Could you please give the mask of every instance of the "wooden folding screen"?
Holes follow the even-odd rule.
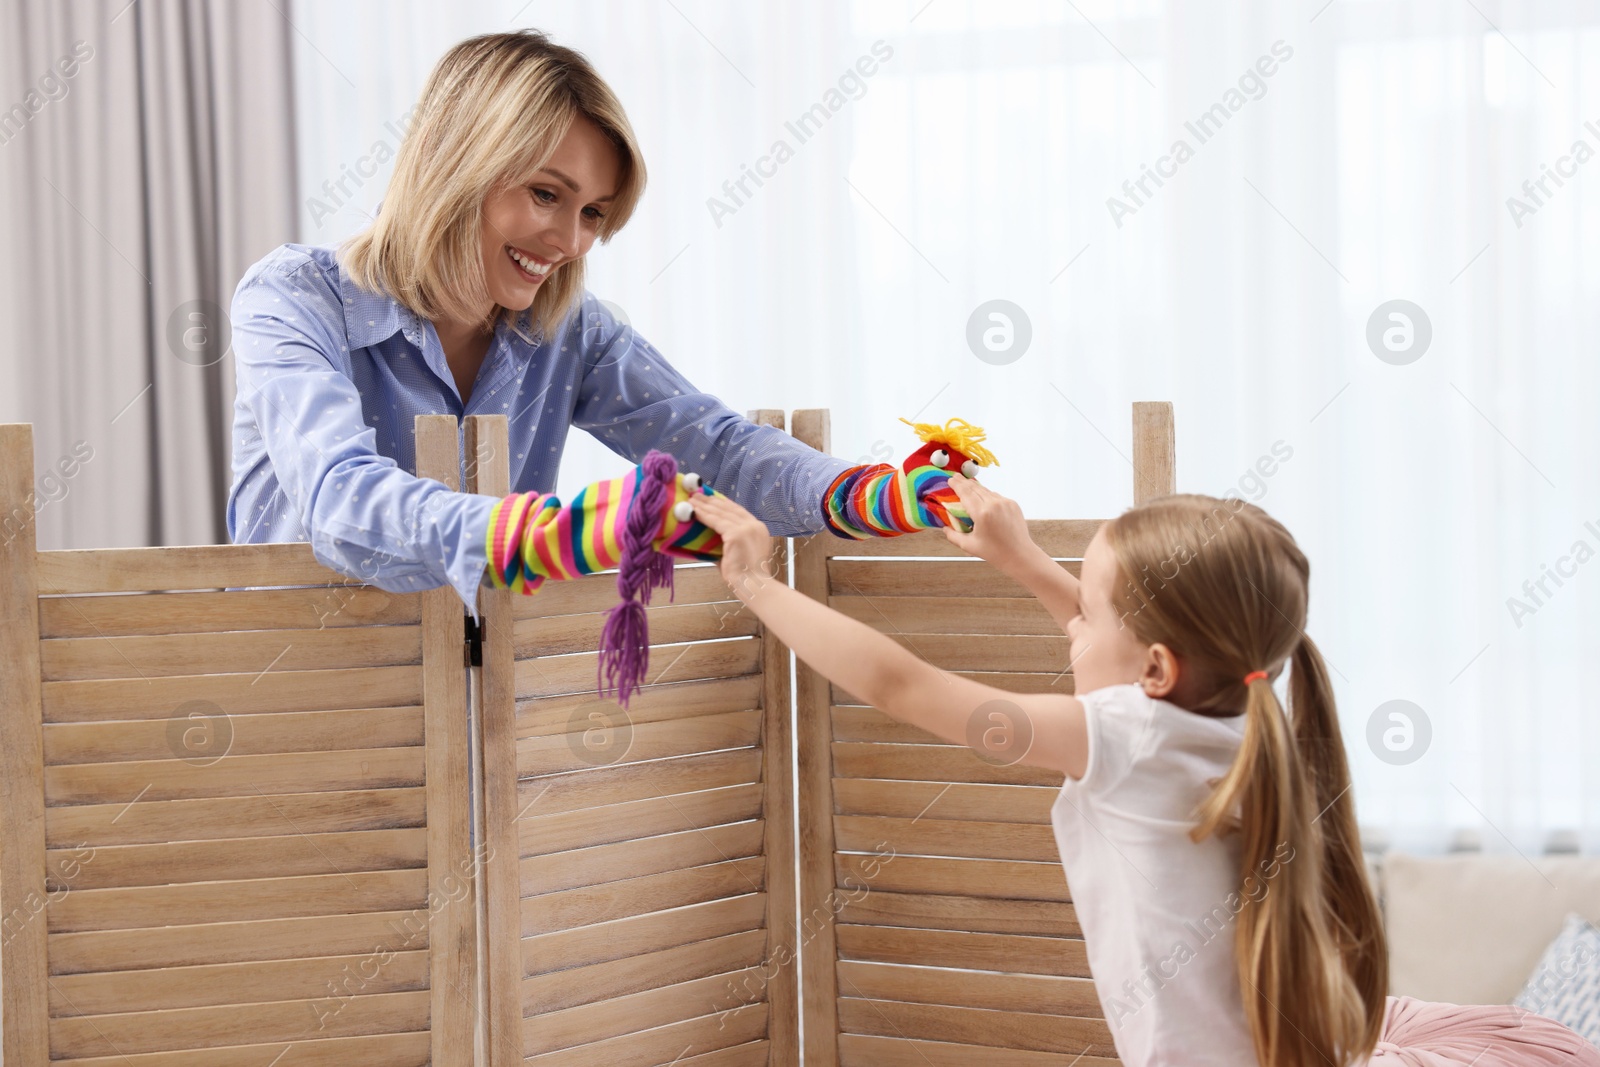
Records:
[[[658,590],[648,611],[651,648],[648,681],[626,709],[597,694],[597,652],[604,613],[619,601],[614,574],[551,584],[526,597],[485,589],[482,688],[486,865],[488,1063],[625,1067],[748,1067],[798,1063],[795,893],[788,654],[730,594],[712,564],[676,566],[674,595]],[[504,418],[468,418],[469,487],[498,496],[507,484]],[[782,412],[761,411],[751,418],[782,428]],[[783,574],[788,564],[780,541],[774,565]]]
[[[805,1061],[808,1067],[1068,1067],[1100,1067],[1119,1062],[1089,975],[1086,954],[1050,826],[1050,810],[1063,776],[1020,765],[1003,766],[887,718],[800,663],[797,667],[801,916]],[[795,542],[795,587],[879,630],[939,666],[1008,690],[1072,692],[1066,639],[1040,603],[986,562],[966,556],[936,533],[861,542],[819,536]],[[1174,490],[1171,405],[1134,405],[1135,501]],[[1100,520],[1031,520],[1031,536],[1074,574]],[[795,414],[796,436],[825,452],[829,448],[826,411],[801,411]]]
[[[280,1058],[297,1065],[465,1065],[472,1059],[474,880],[468,820],[467,712],[460,604],[448,588],[396,597],[318,566],[306,544],[40,552],[35,545],[31,427],[0,425],[0,514],[6,518],[0,585],[0,900],[4,1062],[7,1066],[262,1067]],[[422,471],[456,483],[454,419],[430,416],[418,424]]]

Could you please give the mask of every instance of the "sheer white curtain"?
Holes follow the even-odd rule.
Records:
[[[1600,710],[1588,667],[1600,635],[1600,506],[1594,350],[1600,181],[1600,12],[1591,4],[1438,0],[1191,4],[830,0],[780,8],[698,0],[553,4],[295,4],[303,241],[328,242],[362,225],[389,172],[345,183],[336,207],[323,186],[398,143],[398,129],[434,59],[462,36],[532,23],[589,55],[623,98],[648,156],[651,190],[627,232],[591,255],[593,290],[615,303],[689,377],[735,406],[831,407],[837,455],[899,459],[911,442],[898,417],[983,424],[1002,465],[986,479],[1038,517],[1111,515],[1130,504],[1129,403],[1164,398],[1176,402],[1180,489],[1253,498],[1287,524],[1314,563],[1310,632],[1331,664],[1368,841],[1431,851],[1469,844],[1531,855],[1553,844],[1600,850]],[[616,471],[616,457],[578,433],[561,474],[563,492]],[[1022,310],[1005,320],[978,319],[1005,351],[968,343],[975,310],[996,299]]]

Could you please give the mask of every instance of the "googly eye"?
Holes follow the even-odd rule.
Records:
[[[942,449],[935,449],[930,456],[930,463],[934,466],[944,468],[949,461],[950,457],[948,453]]]
[[[702,483],[701,476],[696,473],[691,472],[683,474],[682,478],[684,486],[688,491],[692,493],[698,490]]]
[[[962,465],[961,472],[964,476],[970,479],[976,479],[979,470],[979,466],[975,461],[967,460]]]
[[[691,520],[694,514],[692,504],[687,501],[680,501],[673,507],[673,515],[680,522],[687,522]]]

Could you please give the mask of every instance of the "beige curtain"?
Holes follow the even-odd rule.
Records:
[[[271,0],[72,0],[6,0],[0,14],[0,421],[34,424],[37,534],[41,548],[58,548],[225,542],[233,376],[226,314],[236,282],[252,262],[292,236],[295,208],[290,43],[294,30]]]

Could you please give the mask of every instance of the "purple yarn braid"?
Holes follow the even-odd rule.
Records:
[[[677,463],[672,455],[651,449],[643,461],[633,500],[625,517],[617,583],[620,601],[608,614],[601,636],[598,666],[600,692],[616,687],[619,703],[626,707],[632,694],[641,686],[648,667],[649,639],[645,607],[654,588],[672,588],[674,571],[671,558],[655,550],[653,542],[662,529],[666,505],[672,500],[677,474]]]

